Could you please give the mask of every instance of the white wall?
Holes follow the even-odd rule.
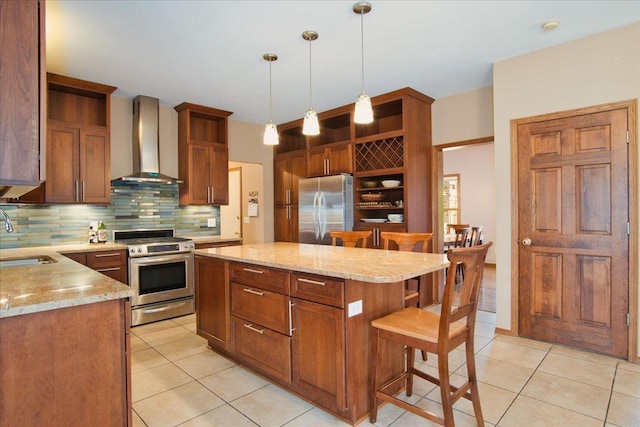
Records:
[[[528,54],[508,59],[494,64],[494,114],[495,156],[497,192],[500,196],[496,202],[497,223],[501,225],[496,235],[497,245],[497,328],[511,329],[511,245],[515,243],[511,232],[511,170],[510,121],[514,119],[625,100],[640,98],[640,22],[632,25],[588,37]]]
[[[461,209],[459,222],[473,225],[483,225],[483,242],[495,241],[496,228],[495,201],[494,156],[494,143],[484,143],[467,146],[456,150],[443,152],[443,174],[460,174]],[[495,264],[496,260],[494,247],[492,246],[487,254],[486,262]]]

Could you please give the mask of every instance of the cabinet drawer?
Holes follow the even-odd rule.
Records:
[[[242,359],[248,364],[269,375],[277,378],[287,383],[291,383],[291,360],[290,337],[261,326],[236,317],[232,316],[231,321],[232,348],[236,355]]]
[[[250,264],[230,263],[230,281],[232,281],[258,287],[276,292],[280,292],[285,294],[289,294],[289,282],[287,272],[271,269],[261,266]]]
[[[290,336],[290,317],[289,300],[288,296],[249,286],[243,284],[231,283],[231,314],[256,323]]]
[[[113,267],[109,267],[97,268],[94,270],[112,278],[124,284],[127,284],[127,271],[126,266],[117,266]]]
[[[116,251],[107,251],[87,252],[87,266],[96,269],[103,267],[124,266],[126,263],[126,250],[118,250]]]
[[[291,279],[291,296],[311,301],[334,306],[340,308],[344,308],[344,282],[327,277],[293,273]]]

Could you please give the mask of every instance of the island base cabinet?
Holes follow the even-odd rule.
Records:
[[[291,338],[255,323],[231,316],[232,352],[247,364],[268,375],[288,384],[291,382]]]
[[[229,323],[229,296],[227,282],[227,263],[216,259],[196,256],[195,261],[195,294],[196,314],[197,334],[208,340],[212,347],[228,351]]]
[[[324,407],[343,414],[346,410],[346,399],[345,356],[344,349],[345,337],[344,310],[303,300],[293,299],[292,314],[292,322],[294,326],[291,351],[292,357],[292,386],[299,393]]]
[[[131,425],[130,351],[129,320],[130,305],[127,300],[113,300],[103,302],[3,318],[0,322],[0,346],[2,353],[0,360],[0,426],[124,426]]]

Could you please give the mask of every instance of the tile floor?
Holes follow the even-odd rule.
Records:
[[[196,335],[194,314],[178,318],[132,328],[132,385],[134,426],[344,426],[348,425],[208,349],[205,340]],[[555,345],[513,337],[494,335],[495,313],[479,312],[476,334],[476,358],[483,412],[486,426],[640,426],[640,366],[616,359]],[[436,425],[390,405],[386,405],[379,410],[377,426],[415,427]],[[439,411],[439,390],[417,378],[411,402],[434,411]],[[463,399],[455,405],[456,426],[476,426],[470,402]],[[457,373],[465,371],[463,350],[454,350],[449,357],[453,383],[461,377]],[[425,368],[436,372],[435,358],[431,354]],[[372,425],[366,419],[359,426]]]

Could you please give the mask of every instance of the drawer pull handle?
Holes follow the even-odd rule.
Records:
[[[317,285],[322,286],[326,286],[326,282],[322,282],[301,278],[296,279],[300,282]]]
[[[254,295],[263,296],[264,294],[264,292],[255,291],[251,289],[247,288],[243,288],[243,291]]]
[[[120,253],[110,253],[106,254],[96,254],[95,256],[96,258],[113,257],[119,257],[120,255]]]
[[[244,324],[244,327],[255,332],[262,334],[264,334],[264,329],[258,329],[249,324]]]
[[[97,272],[101,272],[116,271],[120,271],[121,269],[121,267],[113,267],[115,268],[98,269],[96,269]]]
[[[243,268],[244,271],[259,274],[264,274],[264,271],[258,270],[247,268]]]

